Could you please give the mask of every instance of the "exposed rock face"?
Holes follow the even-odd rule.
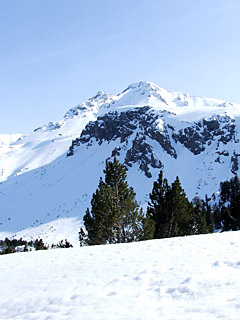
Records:
[[[120,113],[116,111],[97,118],[97,120],[89,123],[82,132],[80,137],[72,142],[72,146],[69,148],[68,155],[69,156],[73,155],[75,147],[81,144],[90,147],[95,140],[100,145],[104,142],[110,142],[119,139],[120,147],[112,149],[112,156],[119,155],[121,150],[122,149],[126,150],[125,162],[127,166],[131,167],[133,163],[139,163],[140,170],[144,171],[147,177],[151,177],[152,176],[149,170],[150,166],[154,168],[162,168],[162,163],[161,162],[154,153],[153,147],[151,145],[151,141],[156,141],[162,149],[172,157],[177,158],[176,152],[174,148],[171,144],[170,137],[168,132],[169,128],[164,125],[161,131],[159,128],[159,121],[163,116],[165,112],[163,112],[160,116],[153,113],[149,107],[142,107]]]
[[[217,142],[216,155],[215,162],[222,163],[222,159],[229,156],[229,151],[218,151],[221,142],[224,145],[231,141],[238,143],[236,136],[236,130],[235,120],[226,115],[213,117],[196,122],[188,126],[184,125],[186,127],[178,130],[166,121],[166,116],[170,116],[170,112],[164,111],[155,114],[150,107],[146,106],[120,112],[115,111],[107,113],[105,115],[98,117],[96,121],[89,122],[81,134],[81,136],[73,141],[69,149],[67,156],[73,155],[76,146],[85,145],[88,149],[95,141],[100,145],[119,140],[119,147],[114,147],[111,156],[119,156],[123,151],[125,152],[124,161],[127,166],[131,168],[134,163],[138,163],[140,170],[144,171],[145,175],[150,178],[152,177],[151,168],[163,168],[164,164],[159,156],[156,155],[156,143],[159,149],[166,153],[173,159],[177,159],[177,154],[175,146],[179,143],[189,150],[195,155],[199,155],[209,147],[213,142]],[[234,152],[231,157],[232,169],[232,173],[238,172],[238,158],[240,155]]]
[[[132,148],[128,149],[126,154],[125,161],[126,165],[130,166],[131,168],[132,164],[137,162],[141,164],[140,165],[139,168],[143,171],[144,171],[146,176],[150,178],[152,177],[152,175],[149,170],[149,166],[151,166],[154,168],[160,168],[163,166],[161,162],[156,156],[154,153],[152,146],[147,143],[146,142],[146,136],[142,135],[141,135],[137,133],[137,134],[132,143]]]
[[[212,142],[216,140],[220,143],[226,144],[230,141],[235,139],[235,127],[234,120],[227,116],[218,116],[215,118],[213,117],[207,120],[205,119],[195,123],[190,126],[180,130],[178,133],[172,135],[175,142],[179,141],[182,144],[188,149],[195,155],[197,155],[204,151]]]

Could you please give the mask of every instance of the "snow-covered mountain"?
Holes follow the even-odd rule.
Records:
[[[170,92],[149,82],[140,82],[131,85],[118,95],[109,95],[100,91],[92,98],[69,110],[61,120],[38,128],[28,135],[0,135],[0,200],[1,206],[0,231],[7,232],[38,226],[45,226],[49,231],[49,222],[62,218],[76,217],[78,225],[91,199],[92,193],[96,190],[99,179],[105,166],[105,160],[116,156],[128,167],[128,183],[134,187],[140,205],[145,206],[154,181],[162,168],[170,183],[178,175],[185,191],[190,199],[197,195],[203,198],[207,192],[208,196],[218,191],[219,183],[238,173],[240,152],[239,143],[240,105],[215,99],[201,98],[182,93]]]

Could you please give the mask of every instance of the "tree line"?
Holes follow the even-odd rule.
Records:
[[[13,253],[18,252],[25,252],[32,251],[37,250],[35,251],[41,250],[45,250],[59,248],[68,248],[73,247],[72,244],[65,239],[65,243],[62,239],[58,244],[52,244],[51,247],[48,245],[44,243],[42,239],[38,239],[29,241],[27,241],[21,238],[19,239],[8,239],[6,236],[5,240],[0,240],[0,255]]]
[[[132,187],[128,187],[127,176],[127,170],[125,166],[118,161],[115,156],[114,161],[106,161],[106,166],[104,170],[104,181],[101,177],[98,186],[92,197],[91,204],[91,210],[88,208],[83,218],[85,229],[81,228],[79,234],[80,245],[94,245],[118,243],[183,236],[198,234],[210,233],[217,229],[221,231],[234,230],[240,230],[240,184],[237,176],[220,184],[220,192],[218,202],[216,198],[214,206],[210,205],[210,199],[206,196],[204,200],[196,197],[190,202],[187,197],[180,183],[178,176],[171,185],[163,175],[163,171],[160,171],[158,178],[153,184],[152,192],[150,194],[146,213],[145,215],[136,200],[136,195]]]
[[[181,185],[179,177],[171,184],[164,178],[162,169],[160,172],[157,179],[153,184],[152,192],[150,193],[146,213],[143,212],[136,200],[136,195],[132,187],[129,187],[127,180],[127,170],[125,166],[118,161],[115,156],[114,161],[106,161],[106,166],[104,170],[104,179],[100,178],[98,186],[95,193],[93,193],[91,203],[91,211],[88,207],[83,218],[85,228],[80,229],[79,234],[80,246],[89,245],[111,244],[182,236],[211,233],[217,230],[219,231],[240,230],[240,183],[239,179],[236,175],[232,179],[220,183],[220,191],[218,196],[213,203],[212,199],[205,196],[204,200],[196,197],[191,201],[189,201]],[[22,239],[14,239],[10,240],[7,238],[4,240],[0,240],[0,254],[6,254],[18,251],[44,250],[55,248],[68,248],[73,246],[66,240],[62,240],[56,245],[54,244],[50,247],[43,243],[43,239],[37,239],[34,241],[26,241]]]

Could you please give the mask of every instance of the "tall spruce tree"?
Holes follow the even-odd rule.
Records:
[[[222,220],[222,227],[223,231],[232,230],[240,230],[240,182],[238,176],[234,176],[234,177],[229,180],[231,181],[225,181],[220,184],[220,208]]]
[[[204,201],[197,197],[195,197],[192,202],[193,206],[194,220],[195,218],[194,229],[194,234],[202,234],[209,233],[210,231],[207,225],[207,214]]]
[[[184,191],[181,186],[178,176],[175,181],[169,187],[167,180],[163,178],[163,172],[161,171],[156,182],[154,182],[152,193],[150,195],[150,199],[147,210],[147,214],[150,218],[154,220],[155,224],[155,229],[154,238],[165,238],[179,236],[189,235],[194,233],[194,222],[193,209],[191,204],[188,200]]]
[[[127,175],[125,166],[118,161],[115,156],[113,162],[109,161],[106,162],[106,167],[104,171],[105,179],[100,178],[98,188],[92,197],[91,204],[91,212],[88,208],[84,217],[83,218],[86,229],[88,233],[88,244],[93,245],[111,243],[121,243],[147,239],[152,237],[152,234],[154,229],[152,221],[144,217],[142,210],[139,210],[139,206],[135,198],[135,194],[133,188],[129,187],[126,179]]]
[[[171,188],[167,194],[167,207],[169,212],[170,220],[168,233],[168,237],[181,236],[190,235],[194,233],[194,221],[192,205],[187,198],[185,193],[182,187],[178,176],[176,179],[172,184]]]
[[[218,204],[215,203],[213,207],[213,211],[214,223],[214,229],[217,229],[218,230],[222,228],[222,215],[221,210]]]
[[[151,218],[155,223],[155,227],[154,236],[155,239],[162,238],[164,238],[168,236],[168,232],[169,216],[168,211],[166,207],[166,195],[170,188],[169,187],[168,182],[166,178],[163,179],[163,171],[161,170],[158,176],[158,179],[153,183],[153,187],[152,192],[149,196],[150,197],[150,201],[148,203],[147,212],[147,216]]]
[[[212,198],[208,198],[206,194],[205,196],[205,200],[204,205],[206,213],[206,221],[207,227],[210,233],[212,233],[214,230],[214,217],[212,209],[209,203],[211,199]]]

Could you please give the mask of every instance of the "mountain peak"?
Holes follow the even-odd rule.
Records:
[[[136,91],[134,90],[140,91],[138,90],[151,91],[166,91],[166,90],[162,88],[151,82],[147,81],[142,81],[134,83],[131,84],[120,94],[119,95],[123,94],[131,90],[132,91]]]
[[[98,91],[96,95],[95,95],[91,98],[88,99],[84,102],[71,109],[65,114],[64,119],[73,118],[71,117],[82,115],[84,116],[86,113],[90,111],[90,112],[97,113],[100,108],[101,108],[103,104],[109,103],[113,101],[113,95],[110,95],[103,91]]]
[[[62,127],[68,119],[79,118],[83,118],[91,120],[96,117],[112,111],[118,111],[125,110],[129,108],[148,106],[159,111],[167,111],[180,117],[179,120],[186,121],[197,121],[214,113],[219,114],[225,113],[227,108],[227,114],[235,116],[239,114],[239,105],[233,104],[222,100],[199,97],[179,92],[172,92],[160,87],[152,82],[148,81],[140,81],[135,83],[130,84],[127,88],[117,95],[108,94],[104,91],[98,91],[95,95],[71,109],[67,111],[62,120],[56,122],[52,122],[35,130],[36,131],[51,131]]]

